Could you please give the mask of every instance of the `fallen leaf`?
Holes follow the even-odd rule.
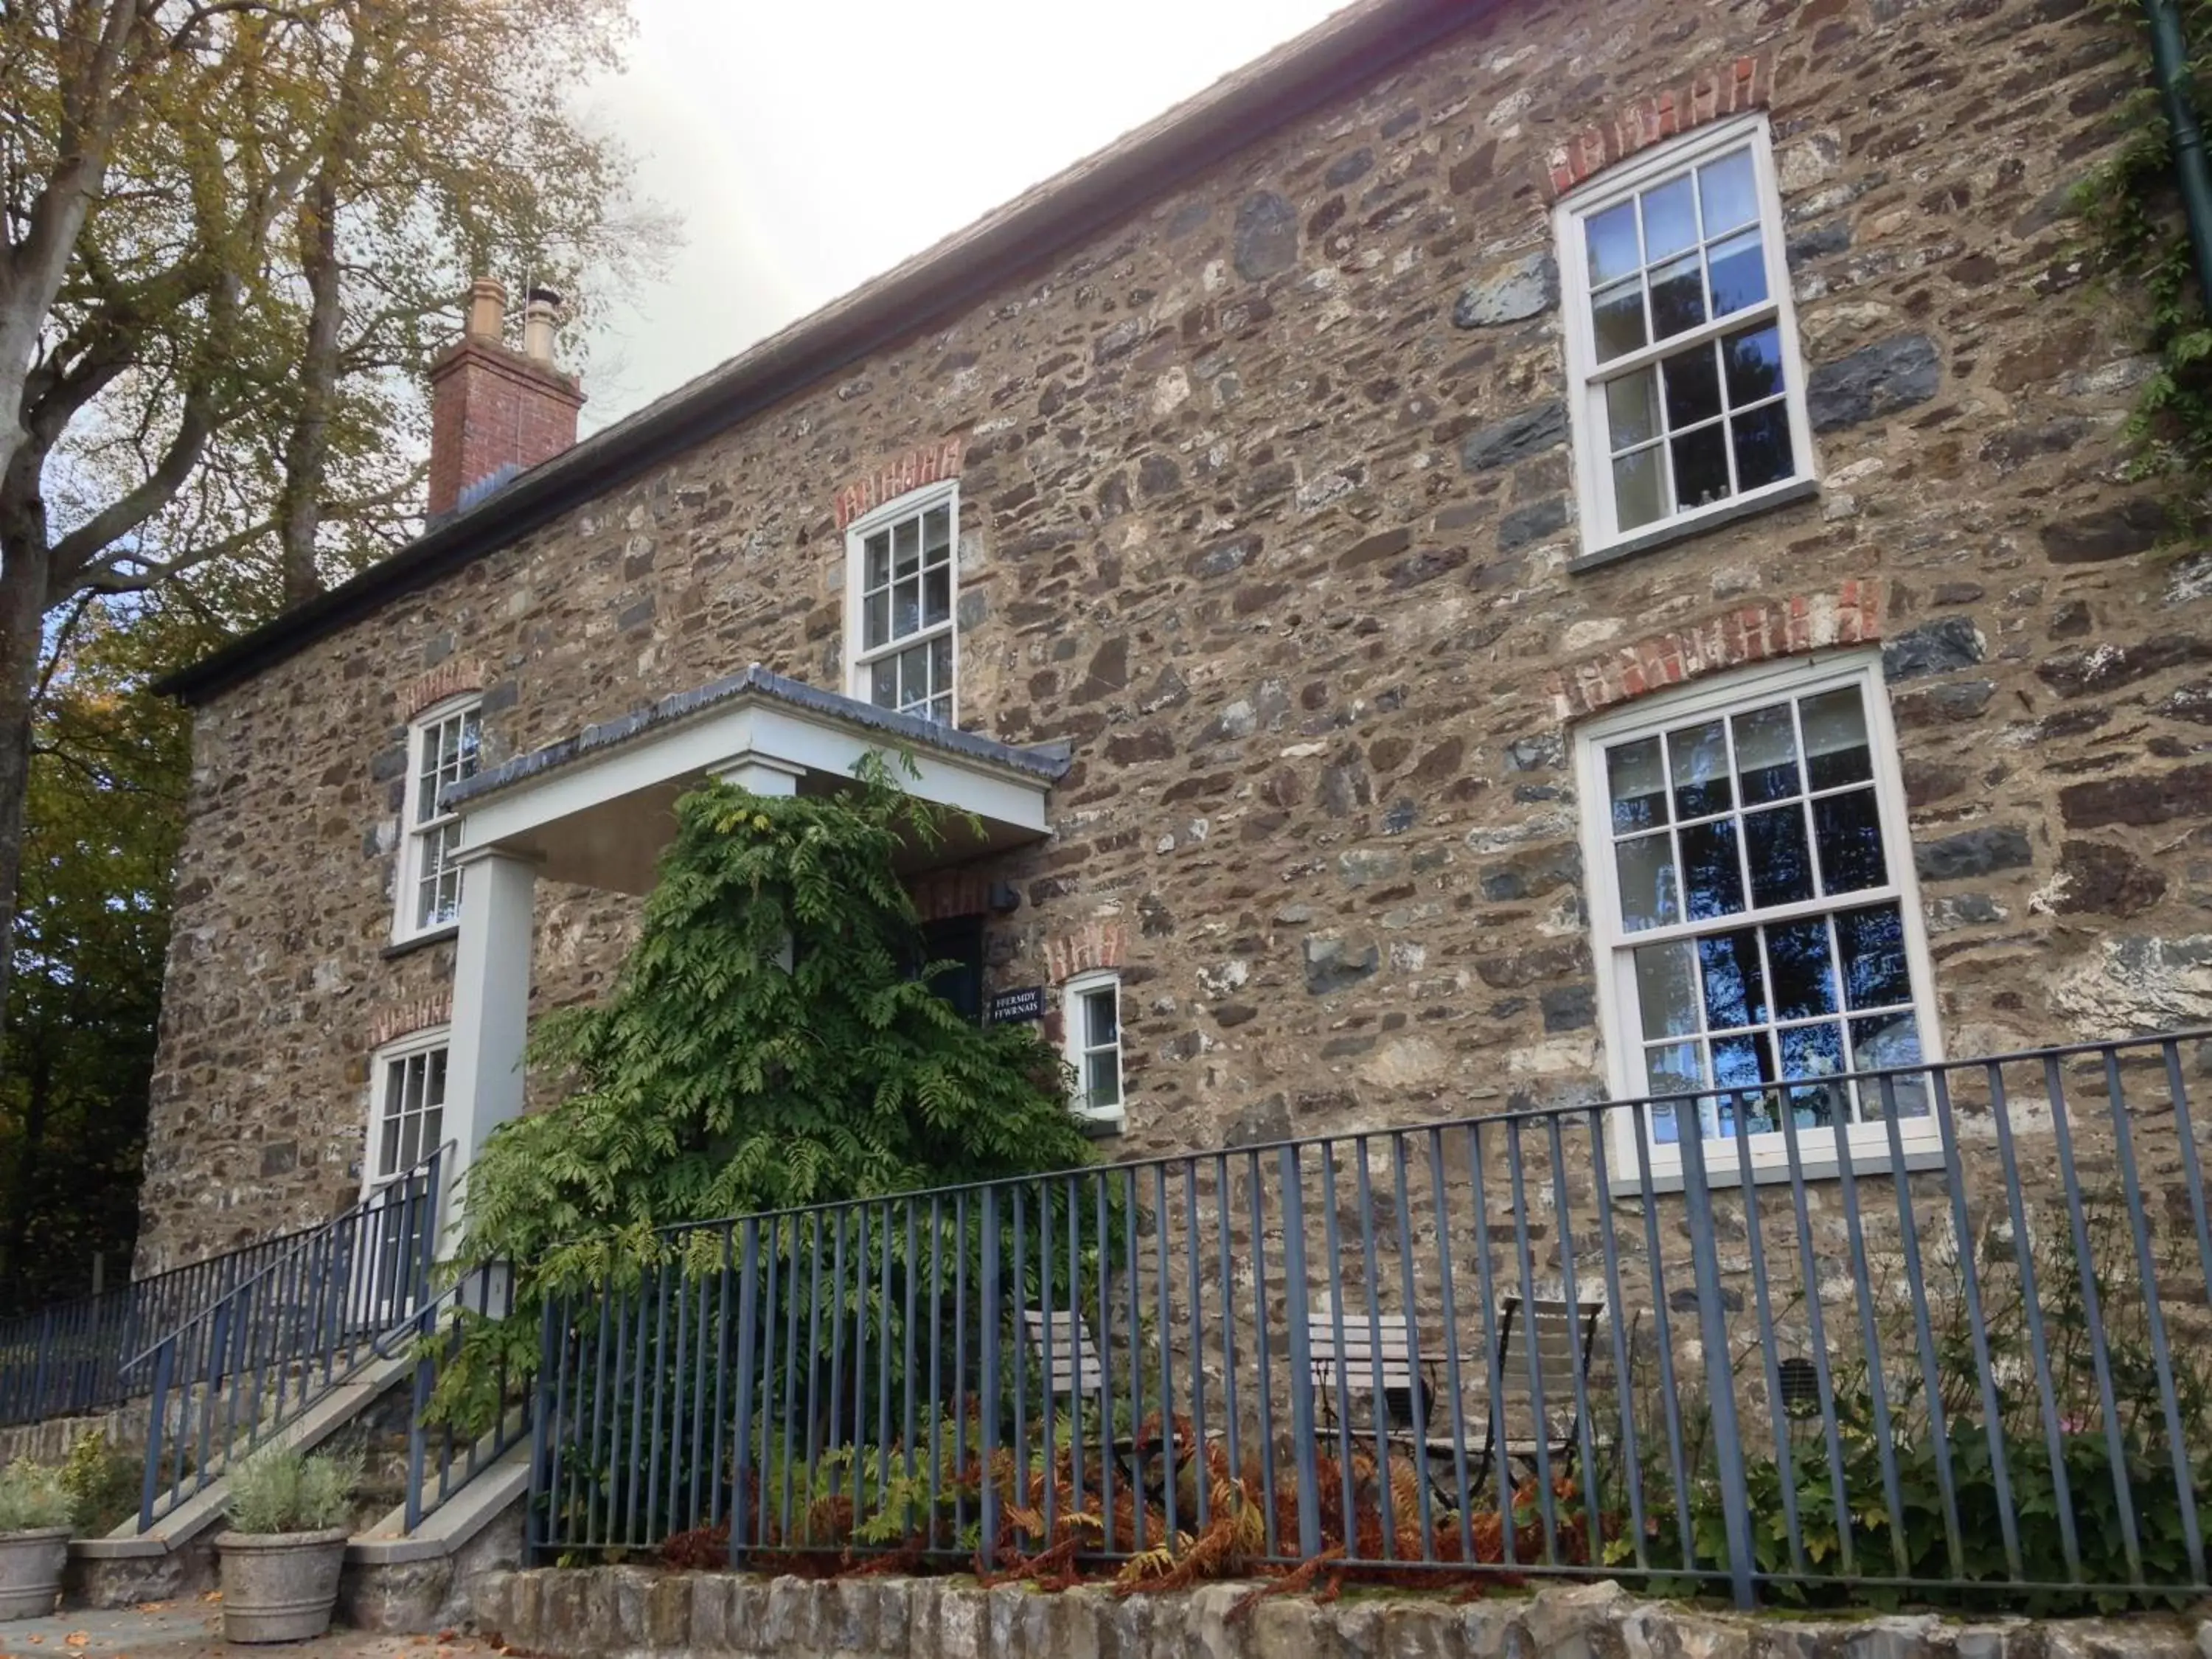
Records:
[[[88,1645],[91,1639],[88,1632],[81,1631],[68,1633],[64,1639],[65,1645],[73,1649],[81,1649]]]

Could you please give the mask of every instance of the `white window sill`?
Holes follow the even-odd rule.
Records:
[[[1733,1188],[1741,1185],[1741,1170],[1730,1142],[1715,1141],[1705,1162],[1705,1184],[1709,1189]],[[1838,1180],[1843,1173],[1832,1146],[1818,1152],[1805,1145],[1805,1136],[1822,1133],[1817,1130],[1801,1133],[1799,1169],[1804,1182]],[[1643,1191],[1631,1151],[1624,1174],[1619,1148],[1608,1148],[1608,1195],[1616,1200],[1640,1197]],[[1932,1139],[1906,1137],[1904,1146],[1904,1168],[1907,1173],[1944,1167],[1942,1146]],[[1891,1153],[1886,1146],[1854,1152],[1850,1159],[1850,1173],[1856,1181],[1892,1174]],[[1650,1172],[1650,1188],[1655,1196],[1683,1193],[1687,1180],[1679,1164],[1671,1158],[1663,1165],[1655,1158]],[[1792,1173],[1786,1158],[1754,1155],[1751,1175],[1753,1186],[1781,1184],[1790,1182]]]
[[[1090,1112],[1071,1108],[1072,1115],[1075,1116],[1084,1133],[1094,1138],[1119,1137],[1126,1133],[1126,1115],[1123,1111],[1103,1112]]]
[[[1768,511],[1790,506],[1814,497],[1820,490],[1819,479],[1809,477],[1789,480],[1664,522],[1582,553],[1569,560],[1566,568],[1571,574],[1593,569],[1650,550],[1696,536]]]
[[[459,922],[455,921],[396,939],[381,951],[381,958],[387,961],[404,957],[417,951],[456,939],[459,933]]]

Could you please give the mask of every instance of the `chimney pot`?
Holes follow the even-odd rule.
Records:
[[[525,354],[534,362],[550,367],[553,363],[556,309],[562,300],[556,290],[541,287],[531,289],[526,309],[524,340]]]
[[[471,337],[497,342],[502,339],[507,295],[504,285],[493,278],[477,278],[471,285],[465,333]]]

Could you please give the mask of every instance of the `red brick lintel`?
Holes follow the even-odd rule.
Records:
[[[1547,200],[1554,201],[1602,170],[1664,139],[1728,117],[1768,106],[1771,98],[1774,62],[1771,48],[1756,54],[1737,57],[1691,76],[1686,82],[1633,101],[1611,120],[1589,126],[1549,149],[1544,156],[1542,181]]]
[[[1559,672],[1550,682],[1555,712],[1563,723],[1574,721],[1638,696],[1721,672],[1776,658],[1841,646],[1872,643],[1882,638],[1886,599],[1879,579],[1862,578],[1844,580],[1836,592],[1797,595],[1731,610],[1683,629],[1650,636],[1613,649]]]
[[[455,659],[440,665],[403,688],[400,696],[401,718],[410,721],[425,710],[449,698],[470,692],[480,692],[484,689],[485,677],[480,664]]]
[[[441,995],[411,1003],[382,1012],[373,1021],[368,1036],[371,1048],[380,1048],[407,1036],[451,1023],[451,995]]]

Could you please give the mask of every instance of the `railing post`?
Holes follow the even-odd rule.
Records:
[[[983,1480],[980,1503],[979,1560],[987,1570],[994,1564],[996,1538],[1000,1525],[995,1457],[1000,1446],[999,1399],[1001,1318],[997,1188],[986,1185],[981,1195],[981,1258],[979,1297],[982,1384],[981,1407],[981,1461]]]
[[[173,1334],[161,1343],[155,1352],[147,1443],[142,1480],[139,1524],[141,1533],[151,1530],[155,1519],[154,1510],[159,1488],[166,1420],[166,1401],[173,1377],[178,1338]]]
[[[1322,1549],[1318,1492],[1318,1474],[1302,1188],[1297,1147],[1285,1145],[1279,1152],[1284,1239],[1284,1268],[1293,1442],[1297,1468],[1296,1489],[1301,1559],[1311,1561]],[[1264,1286],[1260,1297],[1261,1317],[1265,1317]]]
[[[1718,1468],[1731,1586],[1737,1607],[1747,1609],[1754,1605],[1752,1530],[1713,1226],[1700,1114],[1693,1115],[1681,1140],[1686,1214],[1691,1237],[1706,1387]],[[1740,1123],[1743,1108],[1739,1097],[1734,1118]]]
[[[436,1313],[434,1305],[417,1317],[417,1334],[423,1345],[415,1366],[409,1437],[407,1480],[405,1499],[405,1532],[411,1536],[420,1526],[423,1517],[422,1490],[424,1486],[427,1448],[424,1420],[434,1384],[435,1364],[429,1343],[436,1330]]]
[[[526,1535],[525,1566],[533,1565],[550,1543],[556,1482],[553,1479],[552,1447],[561,1427],[556,1413],[561,1358],[556,1345],[556,1333],[565,1329],[565,1317],[556,1319],[556,1300],[563,1315],[567,1304],[548,1289],[542,1297],[540,1364],[526,1396],[532,1446],[528,1492],[525,1510]]]
[[[738,1395],[730,1522],[729,1560],[733,1570],[739,1565],[745,1538],[745,1522],[749,1509],[746,1489],[750,1474],[755,1364],[757,1358],[756,1328],[758,1314],[760,1229],[758,1218],[748,1218],[744,1227],[739,1293],[737,1368]],[[729,1339],[726,1328],[718,1332],[716,1364],[718,1370]]]

